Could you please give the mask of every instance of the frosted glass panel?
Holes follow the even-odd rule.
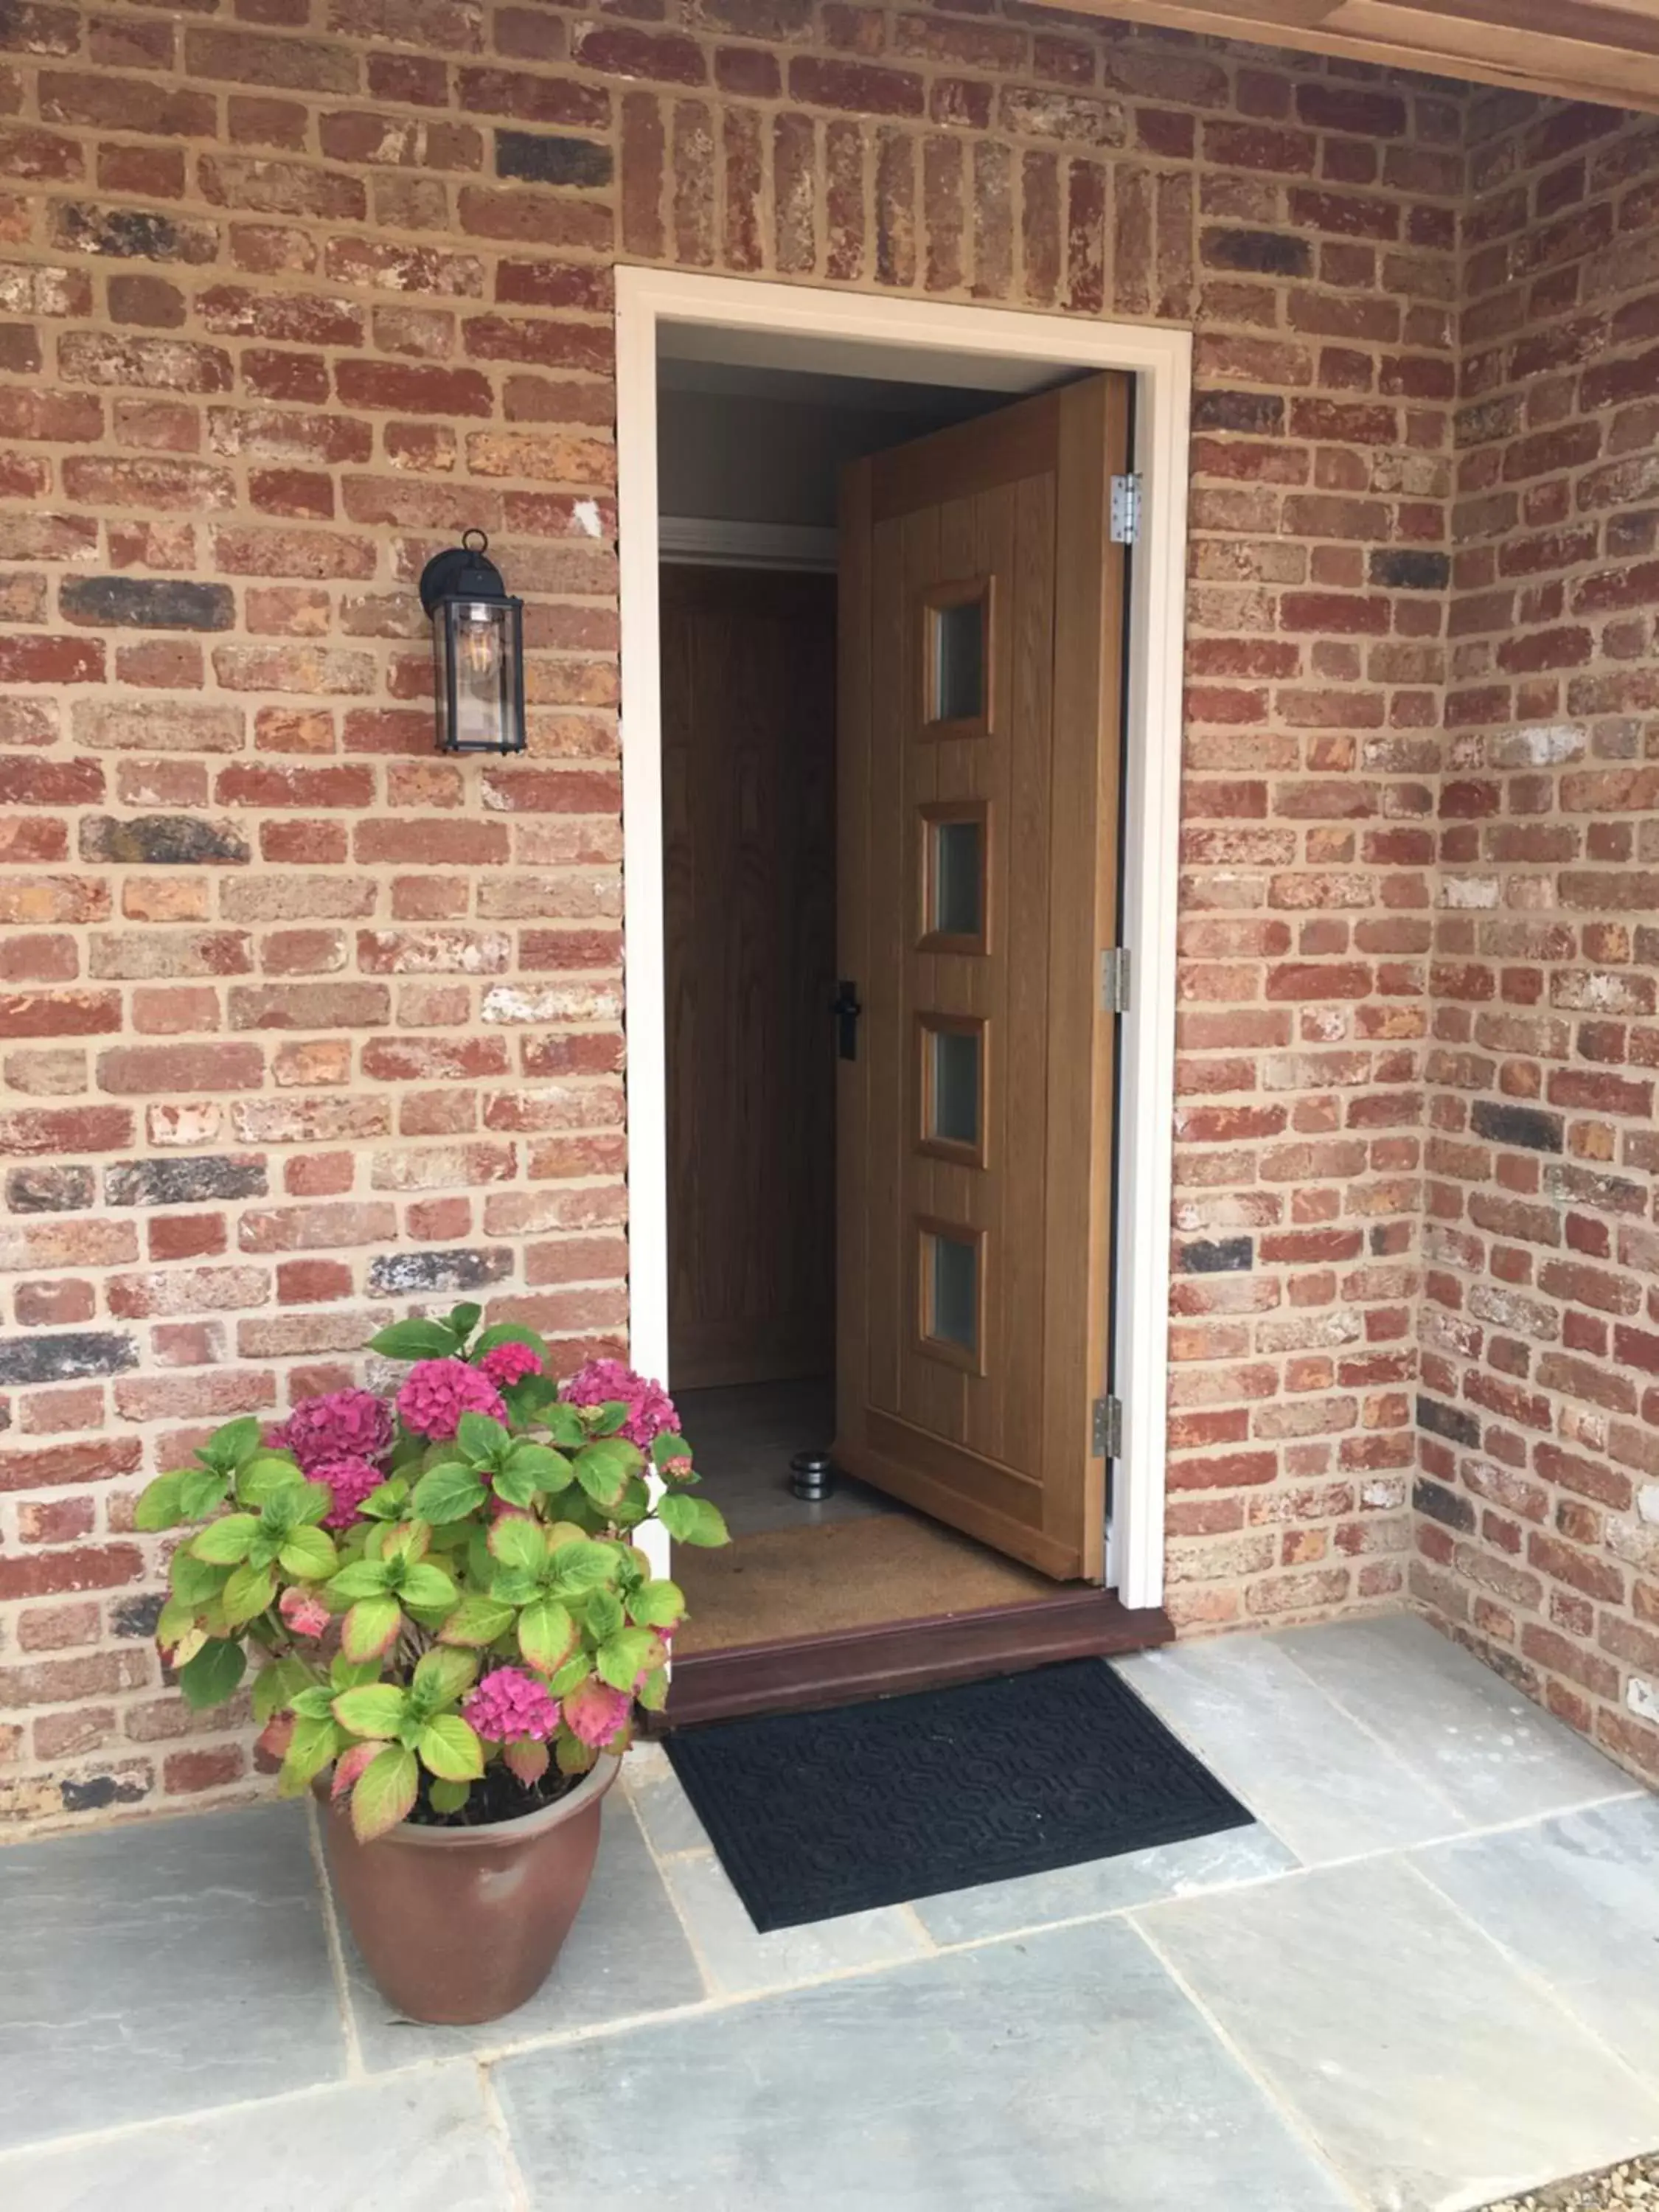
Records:
[[[933,610],[935,665],[934,719],[941,720],[975,720],[984,715],[984,601],[976,597]]]
[[[930,1138],[977,1149],[980,1141],[981,1038],[979,1032],[939,1029],[927,1032],[931,1059],[928,1089],[931,1108]]]
[[[983,825],[978,818],[937,822],[931,826],[933,842],[932,874],[933,908],[928,925],[932,933],[975,939],[983,934]]]
[[[978,1289],[978,1241],[957,1239],[934,1232],[926,1240],[930,1255],[927,1334],[934,1339],[972,1352],[977,1349]]]

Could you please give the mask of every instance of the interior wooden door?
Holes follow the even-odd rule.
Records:
[[[661,570],[665,970],[668,1064],[670,1377],[679,1389],[830,1374],[834,1361],[834,1061],[826,1006],[834,983],[836,582],[832,576],[670,565]]]
[[[855,1057],[838,1060],[839,1249],[837,1456],[852,1473],[1058,1578],[1103,1579],[1105,1466],[1093,1449],[1093,1406],[1106,1383],[1115,1022],[1102,1007],[1100,952],[1115,943],[1124,556],[1109,540],[1109,477],[1127,469],[1128,380],[1102,375],[854,465],[842,485],[839,969],[861,999]]]

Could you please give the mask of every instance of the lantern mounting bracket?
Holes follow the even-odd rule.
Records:
[[[445,599],[503,599],[507,597],[500,569],[487,557],[488,535],[482,529],[473,528],[464,532],[461,545],[445,550],[430,557],[422,570],[417,588],[423,611],[430,617],[439,601]]]

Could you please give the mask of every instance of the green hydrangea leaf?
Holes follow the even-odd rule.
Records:
[[[622,1599],[610,1588],[602,1588],[588,1594],[582,1604],[584,1623],[591,1638],[599,1644],[617,1633],[626,1625]]]
[[[444,1622],[439,1632],[442,1644],[478,1650],[496,1641],[512,1625],[515,1611],[513,1605],[474,1593],[466,1593]]]
[[[591,1771],[598,1755],[597,1751],[585,1745],[567,1732],[562,1732],[555,1746],[555,1761],[562,1773],[580,1774]]]
[[[596,1655],[595,1666],[600,1680],[614,1689],[630,1691],[635,1680],[661,1649],[658,1640],[649,1630],[626,1627],[603,1641]]]
[[[274,1498],[283,1492],[296,1490],[306,1484],[306,1477],[291,1455],[263,1450],[240,1468],[235,1483],[239,1501],[251,1510],[264,1510]]]
[[[645,1582],[630,1593],[626,1602],[629,1616],[635,1624],[653,1629],[675,1626],[684,1615],[686,1605],[683,1592],[674,1582],[665,1579]]]
[[[199,1559],[188,1549],[182,1547],[173,1554],[168,1571],[170,1585],[179,1603],[196,1607],[216,1598],[228,1577],[229,1568]]]
[[[414,1670],[410,1689],[429,1712],[453,1702],[471,1688],[478,1674],[478,1661],[470,1650],[454,1648],[441,1648],[424,1654]]]
[[[172,1650],[196,1624],[196,1607],[173,1595],[168,1598],[157,1618],[155,1634],[157,1645],[164,1651]]]
[[[650,1449],[650,1457],[654,1467],[659,1469],[671,1459],[691,1458],[690,1449],[683,1435],[675,1431],[662,1431],[653,1438]]]
[[[428,1793],[430,1803],[434,1810],[441,1814],[453,1814],[464,1808],[471,1794],[471,1784],[465,1782],[449,1782],[434,1779],[430,1785]]]
[[[289,1748],[278,1773],[277,1790],[280,1796],[292,1797],[301,1794],[343,1747],[341,1733],[331,1719],[325,1715],[320,1717],[297,1717]]]
[[[550,1563],[556,1589],[560,1595],[574,1595],[598,1588],[613,1582],[618,1568],[617,1555],[613,1550],[586,1537],[560,1544],[553,1551]]]
[[[362,1515],[377,1520],[393,1521],[398,1517],[409,1496],[409,1485],[402,1477],[396,1477],[382,1484],[361,1501],[358,1510]]]
[[[286,1573],[301,1581],[320,1581],[337,1572],[337,1555],[334,1542],[323,1529],[307,1525],[295,1528],[283,1543],[277,1554],[278,1562]]]
[[[459,1593],[454,1581],[442,1568],[424,1560],[406,1565],[398,1595],[405,1607],[425,1612],[448,1609],[457,1602]]]
[[[319,1684],[308,1684],[295,1693],[289,1701],[293,1711],[301,1717],[313,1720],[331,1718],[333,1694],[330,1689]]]
[[[179,1684],[185,1698],[192,1709],[202,1710],[228,1699],[240,1683],[247,1661],[240,1643],[225,1639],[211,1639],[179,1670]]]
[[[361,1662],[381,1658],[398,1634],[403,1620],[402,1609],[397,1599],[388,1595],[362,1598],[350,1607],[342,1621],[342,1650],[351,1661]]]
[[[574,1455],[574,1470],[576,1480],[589,1497],[600,1505],[611,1506],[621,1498],[630,1474],[641,1463],[637,1449],[623,1439],[610,1437],[587,1444]]]
[[[459,1340],[465,1341],[477,1327],[482,1317],[483,1309],[477,1303],[464,1302],[456,1305],[445,1318],[447,1325]]]
[[[730,1540],[724,1519],[716,1508],[704,1499],[677,1492],[664,1496],[657,1504],[657,1518],[675,1540],[704,1547],[717,1547]]]
[[[350,1815],[353,1832],[361,1842],[370,1842],[406,1818],[415,1803],[417,1792],[419,1771],[416,1754],[405,1747],[389,1745],[366,1766],[351,1792]]]
[[[421,1759],[431,1773],[443,1780],[459,1783],[480,1778],[483,1771],[483,1747],[472,1729],[459,1714],[442,1714],[428,1721],[421,1732],[416,1746]]]
[[[428,1319],[411,1319],[391,1324],[369,1340],[368,1348],[387,1358],[409,1361],[454,1356],[457,1340],[453,1331],[443,1323]]]
[[[231,1514],[210,1523],[193,1539],[189,1547],[195,1558],[215,1565],[235,1565],[246,1558],[260,1524],[252,1514]]]
[[[343,1691],[331,1702],[332,1716],[344,1729],[359,1737],[381,1739],[395,1737],[404,1718],[405,1692],[395,1684],[374,1684]]]
[[[520,1509],[529,1509],[537,1495],[539,1486],[535,1474],[528,1468],[507,1467],[494,1477],[492,1487],[495,1495],[505,1503]]]
[[[665,1667],[658,1667],[647,1672],[635,1693],[640,1703],[647,1711],[661,1711],[665,1706],[669,1687],[669,1678]]]
[[[589,1679],[593,1670],[591,1659],[585,1650],[579,1649],[550,1677],[548,1686],[552,1696],[562,1698]]]
[[[180,1478],[179,1502],[181,1516],[187,1521],[200,1521],[223,1503],[229,1491],[229,1480],[227,1474],[210,1468],[197,1468],[183,1470]]]
[[[422,1521],[436,1525],[460,1521],[474,1512],[483,1504],[487,1493],[484,1484],[471,1467],[453,1461],[434,1468],[419,1477],[410,1499],[413,1511]]]
[[[133,1527],[142,1532],[155,1532],[178,1525],[185,1517],[180,1497],[185,1473],[178,1470],[155,1477],[140,1493],[133,1506]]]
[[[232,1572],[220,1597],[226,1620],[232,1627],[240,1627],[265,1611],[276,1599],[276,1577],[270,1565],[258,1565],[250,1560]]]
[[[551,1673],[563,1663],[577,1638],[575,1624],[565,1607],[550,1599],[541,1599],[526,1606],[518,1618],[518,1637],[520,1651],[528,1664],[541,1673]]]
[[[528,1573],[538,1573],[546,1563],[546,1545],[540,1526],[532,1521],[516,1516],[507,1516],[496,1522],[489,1530],[488,1540],[489,1553],[502,1566]]]
[[[510,1442],[508,1431],[489,1415],[475,1411],[467,1411],[459,1415],[455,1441],[472,1462],[498,1462]]]
[[[388,1571],[380,1560],[364,1559],[349,1564],[332,1577],[326,1586],[326,1594],[331,1599],[350,1601],[382,1595],[388,1588]]]
[[[262,1424],[257,1416],[249,1415],[238,1418],[218,1427],[200,1449],[198,1456],[210,1468],[228,1473],[238,1468],[262,1443]]]
[[[587,1432],[577,1409],[562,1401],[556,1400],[545,1407],[542,1416],[542,1425],[546,1427],[554,1444],[563,1451],[579,1448],[585,1441]]]

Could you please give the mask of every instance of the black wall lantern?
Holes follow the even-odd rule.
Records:
[[[523,601],[507,594],[500,571],[486,556],[488,539],[483,530],[465,532],[461,545],[437,554],[426,564],[419,581],[420,601],[434,624],[439,750],[447,753],[507,753],[525,750],[522,631]]]

